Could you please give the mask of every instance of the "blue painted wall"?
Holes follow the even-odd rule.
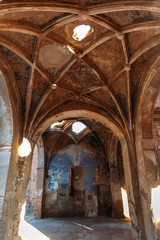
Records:
[[[48,170],[48,174],[46,179],[45,200],[45,209],[46,215],[51,216],[57,216],[70,215],[71,209],[70,201],[69,196],[70,174],[70,170],[71,166],[85,166],[85,215],[90,216],[96,216],[98,211],[97,192],[97,187],[96,176],[98,173],[101,166],[104,166],[105,158],[104,154],[94,147],[96,146],[88,147],[84,144],[78,144],[80,145],[73,144],[56,153],[51,162]]]

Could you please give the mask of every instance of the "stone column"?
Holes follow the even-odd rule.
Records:
[[[140,188],[139,184],[137,171],[136,156],[134,146],[130,146],[130,149],[125,139],[124,138],[119,142],[121,142],[123,159],[124,170],[125,176],[125,180],[127,189],[128,201],[132,227],[133,237],[134,240],[144,240],[148,239],[149,240],[146,234],[144,223],[143,209],[142,206],[140,192]],[[150,239],[150,240],[154,239],[153,236]]]
[[[4,206],[2,216],[4,220],[4,236],[3,240],[15,240],[19,239],[18,236],[19,227],[20,219],[20,215],[22,207],[26,199],[26,193],[30,172],[32,154],[28,157],[21,158],[17,156],[17,151],[12,151],[11,156],[11,163],[9,169],[7,184],[5,198]],[[15,144],[15,147],[15,148],[12,149],[17,149],[17,147],[15,143],[16,141],[13,144],[13,148]]]
[[[155,167],[157,159],[156,158],[154,149],[154,140],[150,138],[148,139],[142,139],[136,142],[136,148],[138,162],[137,160],[138,175],[140,188],[141,199],[143,210],[144,221],[146,234],[146,239],[149,240],[156,240],[158,239],[153,219],[151,207],[151,185],[155,183],[156,183],[156,177],[158,173],[158,168]]]

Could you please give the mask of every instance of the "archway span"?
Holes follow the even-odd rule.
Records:
[[[5,194],[7,178],[10,161],[12,143],[13,133],[13,120],[11,104],[5,79],[1,71],[0,74],[0,222],[1,220]]]
[[[74,109],[72,110],[67,110],[62,112],[56,113],[57,114],[51,116],[47,119],[42,121],[39,125],[35,130],[33,134],[33,137],[36,138],[40,136],[45,130],[46,129],[54,122],[63,121],[61,120],[72,118],[78,118],[82,117],[87,118],[98,121],[104,125],[104,126],[109,128],[119,139],[124,135],[123,133],[117,125],[112,120],[101,114],[100,113],[85,109]]]
[[[14,211],[13,206],[13,199],[16,198],[15,186],[16,186],[17,180],[19,174],[18,169],[18,147],[22,137],[23,116],[22,111],[22,107],[20,95],[15,78],[14,74],[11,68],[3,55],[0,52],[0,59],[1,57],[0,65],[0,69],[4,78],[2,82],[5,81],[1,85],[1,90],[5,98],[6,99],[8,94],[8,100],[10,103],[11,112],[9,115],[9,119],[5,121],[5,125],[10,125],[12,121],[12,135],[10,141],[7,135],[7,139],[4,139],[3,145],[10,144],[11,147],[8,153],[11,152],[7,159],[3,155],[2,161],[6,160],[5,161],[5,166],[6,170],[3,169],[3,182],[1,179],[1,183],[6,182],[3,194],[2,193],[4,199],[3,201],[2,220],[1,225],[3,229],[4,226],[4,233],[8,231],[8,235],[11,233],[7,230],[10,228],[11,229],[13,224],[13,220],[15,213],[10,218],[10,213]],[[5,85],[5,92],[2,86]],[[6,105],[5,107],[7,112],[8,112]],[[5,172],[6,172],[6,176],[4,177]],[[9,224],[5,224],[6,221]],[[3,134],[3,131],[0,132]],[[3,106],[0,107],[3,108]]]

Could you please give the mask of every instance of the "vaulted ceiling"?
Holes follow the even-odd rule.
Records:
[[[37,127],[46,119],[55,112],[59,111],[63,112],[65,109],[84,108],[98,111],[116,124],[121,129],[129,129],[134,115],[134,107],[139,88],[142,84],[142,76],[147,70],[150,59],[158,53],[160,49],[160,1],[141,1],[137,0],[131,1],[127,0],[121,1],[82,0],[71,1],[58,1],[1,1],[0,6],[0,56],[5,66],[3,71],[5,72],[5,68],[10,69],[14,77],[13,91],[18,93],[21,104],[21,111],[23,116],[24,128],[24,132],[32,135]],[[74,28],[82,24],[90,25],[92,30],[85,39],[81,41],[77,41],[72,37]],[[68,50],[68,46],[72,49],[73,53]]]

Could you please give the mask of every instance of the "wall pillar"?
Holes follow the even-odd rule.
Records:
[[[2,217],[4,224],[4,235],[3,240],[16,240],[18,239],[18,235],[20,219],[20,215],[22,207],[26,199],[26,193],[30,172],[30,170],[32,154],[31,153],[29,157],[21,158],[19,157],[17,151],[19,144],[17,137],[15,138],[13,142],[11,155],[10,164],[8,175],[6,191],[4,202],[3,212],[2,213]]]
[[[43,140],[39,141],[39,160],[37,169],[36,186],[35,201],[34,210],[34,214],[35,218],[39,219],[42,218],[42,211],[43,197],[44,181],[44,150],[42,141]]]
[[[118,171],[118,167],[114,166],[111,166],[110,169],[110,175],[111,185],[112,201],[112,210],[113,208],[112,213],[113,217],[119,219],[124,218],[123,209],[122,199],[121,190],[121,184],[119,178]]]
[[[111,142],[109,154],[109,158],[110,174],[111,189],[112,199],[112,213],[113,217],[119,219],[124,218],[123,209],[122,199],[121,188],[121,182],[119,178],[118,169],[117,159],[117,155],[118,141],[117,137],[113,136]]]
[[[158,168],[156,170],[154,167],[155,162],[156,164],[156,160],[155,151],[153,151],[153,139],[146,139],[140,140],[140,134],[137,140],[136,144],[136,148],[138,163],[137,161],[138,174],[140,189],[141,199],[143,210],[144,220],[146,235],[146,239],[149,240],[155,240],[159,239],[157,236],[157,234],[154,222],[151,207],[151,185],[156,182],[156,178],[158,171],[157,172]],[[153,156],[151,158],[151,160],[149,156]],[[142,148],[143,149],[145,150],[143,152]]]
[[[125,176],[125,180],[127,189],[128,201],[132,227],[133,237],[134,240],[142,240],[151,239],[149,240],[156,239],[152,237],[148,239],[148,237],[145,230],[144,221],[143,210],[141,201],[140,190],[137,171],[136,156],[134,153],[134,146],[133,149],[129,148],[125,139],[123,138],[121,141],[123,160],[124,170]]]

